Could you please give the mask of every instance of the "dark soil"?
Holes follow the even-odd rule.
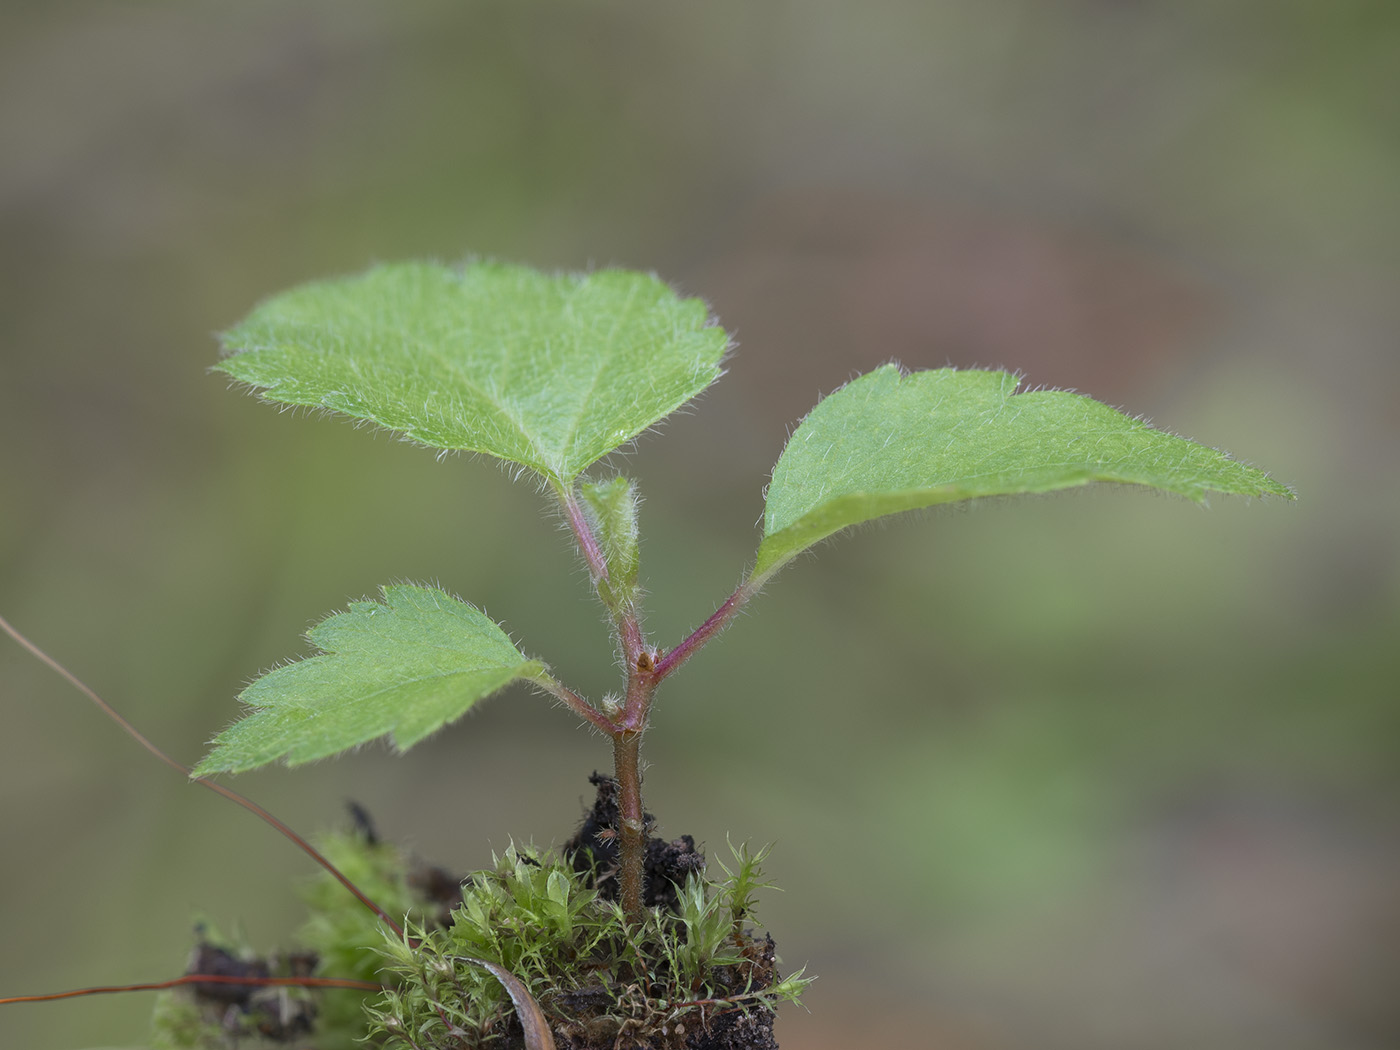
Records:
[[[553,1006],[577,1017],[577,1024],[555,1028],[559,1050],[779,1050],[773,1031],[775,1015],[769,1008],[705,1007],[670,1029],[629,1035],[613,1031],[590,1033],[589,1016],[606,1013],[611,996],[601,987],[595,991],[585,990],[555,999]],[[594,772],[589,780],[596,790],[596,799],[576,833],[563,847],[579,874],[591,874],[599,893],[613,901],[618,898],[617,783],[613,778]],[[705,871],[705,859],[689,834],[671,841],[649,836],[644,871],[644,904],[674,911],[678,908],[677,890],[691,874]],[[746,962],[719,976],[735,995],[768,987],[778,979],[772,937],[749,941],[744,950]],[[643,813],[648,831],[656,822],[650,813]]]
[[[309,999],[289,1000],[278,987],[216,982],[200,983],[190,985],[196,1003],[220,1018],[220,1026],[234,1038],[234,1033],[254,1034],[272,1042],[292,1042],[313,1032],[316,1013],[315,1004]],[[198,940],[186,973],[244,979],[311,977],[318,961],[316,954],[307,952],[243,959],[205,940],[202,929],[197,931]]]
[[[595,771],[589,778],[596,789],[595,801],[575,835],[563,847],[565,855],[572,858],[574,869],[581,874],[593,873],[594,885],[605,898],[616,902],[620,888],[618,882],[619,849],[616,834],[619,817],[616,780]],[[705,871],[705,857],[697,850],[692,836],[685,835],[668,843],[659,837],[649,837],[644,869],[644,905],[674,911],[678,907],[677,888],[683,886],[688,875]],[[643,813],[648,832],[655,825],[655,818],[649,813]]]
[[[679,1021],[619,1032],[616,994],[601,985],[540,997],[554,1031],[558,1050],[779,1050],[773,1032],[774,1012],[751,1002],[740,1008],[723,999],[696,1006]],[[229,1032],[241,1031],[277,1044],[314,1045],[315,1006],[309,999],[290,1010],[272,988],[212,983],[192,985],[195,1000]],[[600,894],[614,901],[618,898],[617,785],[613,778],[595,772],[589,779],[597,794],[583,821],[563,848],[578,873],[589,875]],[[705,858],[689,834],[670,841],[649,836],[645,865],[644,898],[646,905],[675,911],[679,906],[677,890],[691,874],[705,871]],[[310,976],[318,960],[310,953],[244,960],[201,939],[187,972],[235,977]],[[712,972],[713,983],[727,997],[768,988],[778,979],[772,938],[743,937],[743,963]],[[438,921],[447,924],[453,907],[461,903],[461,880],[444,869],[413,859],[407,877],[417,893],[436,906]],[[499,1050],[524,1050],[526,1043],[516,1019],[497,1037]],[[353,802],[350,809],[357,831],[371,844],[380,841],[368,814]],[[655,825],[651,814],[644,814],[648,831]]]

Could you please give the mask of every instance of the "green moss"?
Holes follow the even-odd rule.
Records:
[[[373,1032],[392,1048],[455,1046],[467,1048],[501,1046],[520,1032],[514,1008],[502,984],[469,958],[500,964],[527,987],[553,1029],[580,1045],[608,1045],[623,1034],[639,1042],[683,1046],[686,1031],[729,1011],[772,1011],[780,1002],[796,1000],[809,980],[799,975],[779,980],[771,940],[749,929],[761,857],[740,851],[735,871],[718,884],[693,876],[681,890],[678,914],[649,909],[641,925],[628,926],[617,904],[601,899],[586,876],[551,854],[511,847],[490,870],[473,875],[447,928],[408,930],[405,940],[387,939],[384,951],[398,985],[370,1010]]]
[[[182,991],[162,991],[157,997],[152,1015],[150,1044],[153,1050],[221,1050],[225,1044],[224,1034],[217,1023],[208,1020],[200,1006]]]
[[[310,913],[298,939],[319,956],[318,976],[383,982],[389,979],[385,971],[385,960],[378,948],[383,938],[382,923],[329,874],[322,873],[308,883],[303,892]],[[318,849],[353,883],[391,917],[426,922],[433,908],[410,884],[410,859],[398,848],[385,842],[370,842],[360,833],[335,833],[318,840]],[[366,1033],[365,1002],[375,994],[345,989],[329,989],[321,993],[321,1007],[316,1036],[316,1050],[353,1050]]]
[[[759,867],[767,851],[734,850],[735,861],[716,882],[693,876],[678,890],[676,911],[648,909],[642,923],[628,926],[618,905],[601,897],[590,876],[554,854],[514,845],[463,884],[461,901],[448,912],[422,892],[421,868],[397,848],[352,833],[323,838],[318,846],[335,865],[391,915],[404,918],[405,937],[399,940],[327,873],[316,877],[303,892],[311,913],[298,939],[318,956],[316,975],[384,983],[384,993],[338,990],[265,989],[255,995],[314,998],[314,1034],[299,1036],[295,1045],[337,1050],[368,1046],[408,1049],[504,1047],[521,1032],[514,1004],[498,980],[472,960],[486,960],[514,974],[539,1004],[551,1027],[580,1045],[610,1045],[623,1034],[664,1046],[684,1046],[686,1032],[729,1012],[772,1012],[780,1002],[795,1001],[809,980],[800,974],[780,980],[771,940],[754,931],[754,893],[765,887]],[[258,1038],[255,1018],[186,988],[161,995],[152,1024],[156,1050],[224,1050],[234,1038],[241,1050],[279,1044]],[[211,940],[219,949],[252,964],[251,953]]]

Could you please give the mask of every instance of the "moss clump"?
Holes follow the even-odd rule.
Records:
[[[404,917],[405,938],[395,936],[327,874],[312,880],[305,894],[311,914],[299,937],[311,953],[263,958],[202,939],[189,972],[282,973],[293,959],[299,973],[380,982],[384,992],[192,985],[161,997],[153,1023],[153,1044],[163,1050],[216,1050],[287,1046],[332,1050],[366,1046],[408,1050],[519,1050],[524,1038],[515,1006],[499,981],[473,960],[484,960],[514,975],[537,1002],[561,1049],[773,1050],[772,1025],[777,1004],[796,1000],[808,981],[800,974],[779,978],[772,939],[753,930],[755,893],[765,887],[759,869],[765,853],[739,849],[721,881],[693,871],[637,924],[628,925],[618,904],[599,892],[595,870],[576,870],[576,860],[515,845],[461,883],[362,830],[320,839],[321,852],[392,915]]]
[[[389,978],[379,949],[384,935],[381,920],[347,893],[343,885],[324,872],[308,882],[303,893],[310,914],[297,939],[320,957],[315,975],[385,983]],[[348,878],[391,917],[430,924],[438,913],[436,902],[428,898],[415,874],[425,867],[395,845],[379,840],[370,829],[327,835],[317,841],[318,848]],[[365,1003],[376,994],[346,989],[328,989],[319,993],[320,1017],[313,1043],[315,1050],[358,1050],[367,1031]]]
[[[618,905],[601,897],[589,878],[558,857],[512,846],[488,871],[476,873],[463,887],[463,901],[442,929],[411,928],[404,940],[389,939],[384,949],[396,986],[369,1010],[373,1035],[395,1050],[506,1048],[523,1046],[523,1033],[509,994],[493,976],[470,959],[484,959],[503,967],[524,984],[539,1005],[560,1046],[583,1050],[598,1047],[708,1048],[776,1046],[771,1037],[772,1012],[780,1002],[795,1001],[808,981],[800,974],[780,980],[771,939],[749,929],[762,856],[736,850],[736,866],[718,883],[693,874],[678,890],[676,910],[648,909],[642,924],[628,926]],[[737,1029],[762,1030],[737,1041]]]
[[[281,1050],[289,1045],[312,1050],[359,1050],[368,1031],[365,1003],[379,993],[344,989],[314,989],[197,983],[160,994],[152,1016],[152,1050]],[[246,945],[224,938],[204,922],[197,926],[198,942],[185,972],[231,976],[330,977],[381,983],[390,979],[380,950],[384,929],[376,916],[351,897],[338,881],[324,873],[309,881],[303,893],[310,913],[296,940],[308,950],[295,955],[259,956]],[[434,872],[393,845],[379,840],[366,821],[357,831],[328,834],[317,839],[318,850],[389,914],[429,923],[442,909],[426,888],[423,872]]]

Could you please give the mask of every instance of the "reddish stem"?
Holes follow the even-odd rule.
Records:
[[[678,645],[657,661],[651,676],[658,682],[679,668],[714,636],[724,629],[752,596],[751,581],[746,580],[719,607],[704,623]]]
[[[624,660],[631,666],[635,666],[646,649],[645,642],[639,619],[634,609],[630,609],[618,619],[616,624]]]
[[[644,648],[628,659],[628,686],[624,711],[618,723],[621,731],[613,736],[616,780],[618,784],[619,824],[618,828],[620,901],[625,915],[634,923],[640,921],[644,894],[643,873],[646,846],[645,823],[641,792],[640,741],[648,720],[650,705],[656,688],[665,677],[683,664],[731,621],[756,590],[749,581],[745,581],[702,625],[674,649],[656,661]]]
[[[657,679],[635,607],[629,601],[610,608],[628,671],[626,696],[622,714],[615,723],[600,716],[588,719],[608,733],[613,742],[615,779],[618,785],[619,825],[615,830],[618,844],[620,904],[629,923],[641,923],[643,903],[643,875],[646,844],[641,785],[640,745]],[[606,560],[586,516],[572,490],[556,489],[600,597],[599,583],[608,579]],[[562,697],[571,708],[575,707],[566,697]]]
[[[631,923],[640,924],[643,907],[643,873],[646,845],[644,816],[641,792],[640,753],[641,731],[626,731],[614,737],[615,772],[618,786],[619,825],[617,829],[619,852],[619,899],[624,914]]]
[[[158,982],[113,986],[99,986],[51,994],[0,998],[0,1005],[29,1002],[51,1001],[91,995],[167,989],[187,984],[221,984],[263,986],[290,986],[316,988],[343,988],[376,991],[384,990],[384,986],[374,982],[346,979],[305,977],[262,977],[219,975],[188,974],[179,978]]]
[[[589,524],[582,508],[571,489],[561,489],[557,490],[573,533],[589,569],[594,582],[608,579],[608,571],[605,557]]]
[[[596,592],[600,593],[599,582],[610,580],[605,557],[584,511],[571,489],[556,488],[557,492],[581,553],[587,564]],[[629,665],[634,664],[646,647],[637,611],[630,601],[622,607],[611,609],[624,659]]]
[[[533,680],[541,687],[556,697],[575,713],[603,732],[611,736],[616,734],[620,727],[572,690],[548,675]]]

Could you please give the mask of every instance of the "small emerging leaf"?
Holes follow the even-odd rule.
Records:
[[[560,871],[551,871],[548,876],[547,885],[547,894],[550,900],[562,907],[567,906],[569,902],[569,881]]]
[[[605,604],[614,612],[636,601],[639,564],[637,501],[634,482],[620,476],[599,482],[586,482],[579,487],[593,530],[603,554],[608,573],[607,581],[599,581],[599,590]]]
[[[718,378],[728,339],[723,330],[710,324],[705,306],[697,299],[682,299],[652,275],[617,270],[551,276],[520,266],[476,262],[456,269],[422,262],[379,266],[360,276],[303,285],[266,301],[223,338],[228,355],[217,367],[274,402],[328,409],[385,427],[432,448],[480,452],[522,465],[562,485],[696,396]]]
[[[400,752],[466,712],[473,704],[518,678],[534,678],[544,673],[542,664],[524,657],[496,624],[475,608],[433,587],[405,584],[382,588],[384,603],[369,600],[352,603],[346,612],[333,614],[308,632],[308,639],[324,652],[269,672],[244,690],[239,699],[255,710],[216,737],[214,748],[193,772],[197,777],[221,771],[242,772],[280,760],[292,766],[332,755],[388,734]]]
[[[775,468],[766,498],[765,531],[752,578],[760,581],[804,549],[845,528],[880,516],[981,496],[1043,492],[1100,481],[1142,484],[1202,501],[1208,492],[1292,497],[1291,491],[1263,473],[1202,445],[1162,432],[1080,394],[1047,390],[1016,393],[1020,380],[1006,372],[941,369],[904,375],[892,364],[860,377],[818,403],[792,435]]]

